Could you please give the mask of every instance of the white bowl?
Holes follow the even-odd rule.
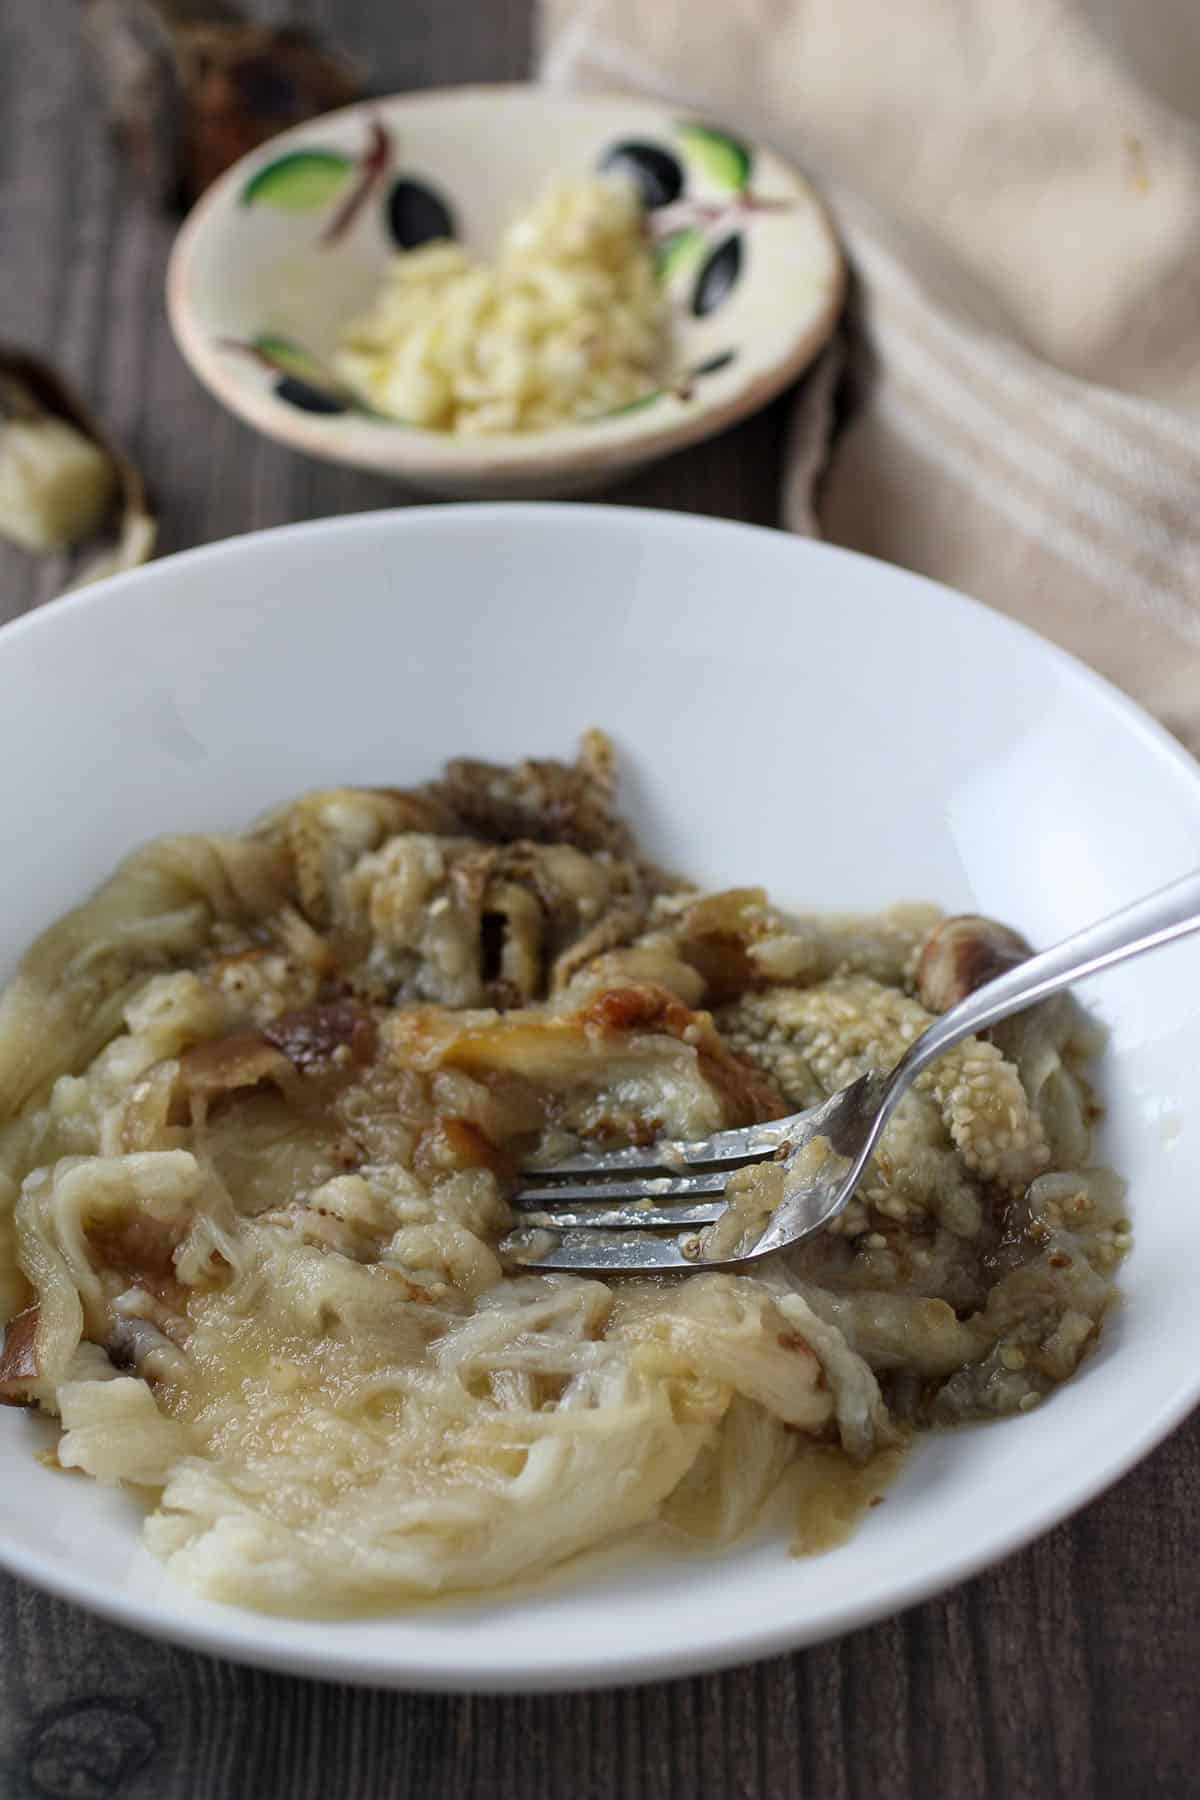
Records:
[[[58,603],[0,632],[0,828],[6,848],[4,963],[139,841],[163,830],[229,828],[311,783],[412,781],[453,753],[569,752],[581,727],[603,722],[620,745],[628,810],[663,860],[714,881],[759,882],[805,906],[870,906],[908,895],[996,913],[1044,944],[1200,862],[1198,769],[1161,730],[1106,684],[1025,630],[916,576],[831,548],[748,527],[643,511],[561,506],[484,506],[381,514],[295,526],[176,556]],[[1130,1179],[1136,1242],[1122,1277],[1125,1300],[1076,1378],[1028,1417],[924,1440],[895,1487],[842,1549],[800,1562],[772,1535],[710,1560],[606,1556],[534,1589],[370,1621],[306,1622],[264,1617],[196,1600],[171,1583],[140,1544],[135,1503],[34,1461],[35,1423],[17,1411],[1,1415],[0,1559],[15,1572],[130,1625],[226,1656],[331,1678],[422,1688],[554,1689],[671,1675],[760,1656],[827,1637],[920,1599],[1023,1544],[1099,1491],[1152,1447],[1200,1397],[1193,1246],[1200,1177],[1200,945],[1189,940],[1089,984],[1090,999],[1112,1028],[1105,1152]]]
[[[583,491],[722,429],[761,406],[797,376],[827,341],[840,307],[845,270],[826,213],[804,178],[769,151],[702,126],[657,103],[625,97],[574,97],[516,84],[440,90],[365,102],[300,126],[243,159],[206,194],[179,233],[167,278],[168,310],[178,344],[197,375],[226,406],[269,435],[311,455],[392,475],[426,491],[458,497],[546,495]],[[632,144],[661,161],[650,219],[659,246],[674,245],[663,280],[672,320],[674,374],[655,396],[604,417],[559,429],[473,439],[384,420],[335,396],[327,370],[340,326],[371,299],[397,245],[391,221],[396,186],[406,191],[405,236],[451,228],[473,251],[489,256],[508,217],[531,204],[548,180],[591,173],[619,146]],[[329,235],[372,154],[381,166],[346,230]],[[414,213],[413,182],[425,197]]]

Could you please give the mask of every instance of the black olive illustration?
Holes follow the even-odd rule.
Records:
[[[696,282],[690,309],[694,317],[702,317],[713,312],[728,296],[739,278],[742,262],[742,237],[736,233],[726,238],[715,248],[702,267]]]
[[[278,398],[300,409],[314,414],[331,415],[342,414],[348,410],[346,404],[334,395],[294,376],[285,376],[275,383],[274,392]]]
[[[684,176],[681,164],[672,154],[656,145],[640,141],[623,141],[609,148],[599,160],[600,171],[622,174],[635,184],[644,207],[649,211],[664,207],[679,199],[684,187]]]
[[[713,355],[690,370],[691,377],[698,377],[718,372],[728,366],[735,360],[736,352],[731,349]]]
[[[456,238],[455,220],[446,204],[431,188],[412,180],[401,178],[393,184],[387,202],[388,221],[392,237],[401,250],[410,250],[435,240]]]

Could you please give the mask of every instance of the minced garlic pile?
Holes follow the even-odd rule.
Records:
[[[441,240],[397,255],[373,307],[344,327],[336,360],[338,372],[374,409],[414,425],[469,435],[531,431],[599,416],[621,408],[653,391],[661,379],[666,351],[666,318],[639,199],[632,187],[610,178],[558,183],[505,230],[494,264],[477,262],[458,244]]]

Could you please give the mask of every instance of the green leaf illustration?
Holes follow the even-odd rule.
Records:
[[[734,193],[741,193],[749,183],[752,166],[752,152],[742,142],[712,127],[692,122],[682,122],[678,127],[678,134],[686,150],[701,171],[719,188]]]
[[[680,271],[691,266],[699,257],[702,252],[705,240],[703,232],[695,226],[683,228],[666,236],[654,248],[655,271],[660,281],[665,283]]]
[[[241,203],[246,206],[262,202],[289,212],[305,212],[319,209],[337,194],[354,169],[354,159],[342,153],[320,149],[308,149],[289,153],[269,163],[253,175],[242,190]]]
[[[320,360],[302,345],[281,334],[263,332],[243,346],[261,363],[279,375],[272,388],[276,397],[305,411],[331,415],[351,410],[355,403]]]
[[[646,408],[661,398],[665,390],[660,388],[653,390],[611,410],[596,416],[602,419],[609,419],[624,416],[638,412]]]
[[[246,355],[278,377],[271,386],[276,397],[304,411],[329,415],[349,412],[377,422],[413,428],[410,421],[380,411],[364,398],[357,394],[306,347],[279,333],[267,332],[248,340],[224,339],[218,341],[222,348]]]
[[[330,379],[328,372],[315,356],[303,346],[282,335],[267,333],[255,337],[251,342],[251,346],[261,359],[283,374],[320,386],[328,384]]]

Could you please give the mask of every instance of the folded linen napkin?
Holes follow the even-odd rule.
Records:
[[[542,78],[551,85],[645,91],[774,144],[805,168],[832,204],[856,277],[838,338],[800,387],[783,496],[784,523],[944,579],[1055,639],[1127,690],[1200,753],[1200,5],[1182,0],[908,0],[900,7],[877,0],[542,0]]]

